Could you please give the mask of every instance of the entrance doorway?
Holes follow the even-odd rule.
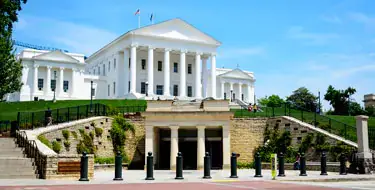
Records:
[[[208,152],[211,158],[211,169],[222,169],[223,161],[223,157],[222,138],[222,129],[220,128],[217,128],[213,129],[206,129],[205,132],[206,139],[205,142],[205,148],[206,152]]]

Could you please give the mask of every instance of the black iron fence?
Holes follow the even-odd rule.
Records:
[[[369,145],[370,149],[375,150],[375,128],[373,127],[369,127],[368,129]]]

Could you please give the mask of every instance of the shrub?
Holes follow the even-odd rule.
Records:
[[[98,127],[96,127],[95,130],[95,134],[98,136],[102,136],[103,132],[103,129]]]
[[[116,116],[113,121],[112,126],[110,133],[112,141],[114,153],[118,152],[119,150],[124,156],[124,146],[126,137],[125,133],[128,131],[130,131],[134,134],[135,129],[133,125],[125,120],[123,117]]]
[[[61,150],[61,144],[56,141],[53,141],[52,144],[52,148],[55,152],[59,154]]]
[[[70,149],[70,145],[72,144],[68,141],[66,141],[65,140],[64,145],[67,151],[71,150]]]
[[[89,124],[93,127],[96,127],[96,123],[93,121]]]
[[[62,134],[65,139],[68,140],[70,136],[70,132],[67,130],[62,130]]]
[[[89,135],[84,132],[80,134],[83,138],[84,139],[80,141],[78,145],[77,143],[77,153],[80,154],[84,152],[86,152],[88,154],[95,154],[96,150],[96,149],[93,142],[93,137],[92,139],[91,134],[93,134],[93,132]]]
[[[237,168],[240,169],[250,169],[255,168],[255,163],[254,161],[252,162],[238,162],[237,164]]]
[[[79,129],[79,134],[80,132],[81,136],[85,133],[84,129]]]
[[[314,135],[313,133],[310,133],[308,134],[304,137],[300,146],[299,149],[301,152],[306,153],[307,150],[311,147],[312,147],[313,143]]]
[[[77,135],[76,131],[73,131],[71,132],[74,138],[77,139],[78,139],[78,135]]]
[[[114,164],[115,162],[115,157],[96,157],[94,160],[95,163],[100,164]]]
[[[38,141],[39,140],[48,147],[51,148],[52,148],[52,146],[49,140],[43,135],[39,135],[38,137]]]
[[[90,139],[94,139],[95,135],[95,132],[93,131],[92,130],[89,134],[89,136],[92,138]]]

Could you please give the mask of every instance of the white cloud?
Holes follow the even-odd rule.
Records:
[[[304,41],[307,45],[322,45],[328,43],[330,40],[339,38],[339,36],[338,34],[330,33],[318,33],[308,32],[304,31],[304,28],[300,26],[292,26],[287,32],[287,36],[290,38]]]
[[[224,48],[219,50],[218,55],[219,58],[224,59],[233,58],[251,56],[256,56],[261,55],[265,53],[265,49],[262,47],[234,47],[232,48]]]
[[[373,71],[375,71],[375,63],[373,64],[366,65],[360,66],[347,68],[340,70],[336,70],[332,72],[332,74],[335,78],[339,78],[348,77],[357,73]]]
[[[373,17],[368,16],[363,13],[357,12],[351,12],[353,13],[349,13],[349,18],[357,22],[359,22],[367,25],[371,25],[375,24],[375,18]]]
[[[330,16],[324,15],[321,17],[323,21],[331,23],[340,24],[342,23],[342,20],[338,17],[336,15]]]

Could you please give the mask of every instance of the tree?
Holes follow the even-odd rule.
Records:
[[[14,53],[12,41],[13,23],[18,21],[18,14],[17,12],[21,10],[21,4],[27,2],[27,0],[0,0],[0,80],[0,101],[2,101],[7,93],[11,93],[16,92],[20,90],[22,85],[21,79],[22,71],[22,67],[21,62],[16,60]]]
[[[282,103],[283,105],[285,101],[277,95],[271,95],[271,96],[263,98],[260,98],[258,101],[259,104],[263,106],[272,107],[278,107],[282,106]]]
[[[318,97],[311,93],[308,89],[304,87],[301,87],[296,90],[288,97],[287,98],[287,102],[291,103],[291,105],[296,107],[298,108],[302,108],[307,109],[314,112],[316,111],[317,101]]]
[[[325,95],[324,94],[324,99],[328,101],[333,108],[334,109],[333,114],[338,115],[348,115],[349,111],[349,97],[355,93],[356,91],[356,89],[349,87],[345,90],[341,90],[337,89],[337,90],[331,85],[329,85],[329,86]]]
[[[349,106],[350,104],[349,109],[350,116],[351,115],[361,115],[366,114],[366,111],[362,109],[362,108],[359,103],[352,101],[350,101]]]

